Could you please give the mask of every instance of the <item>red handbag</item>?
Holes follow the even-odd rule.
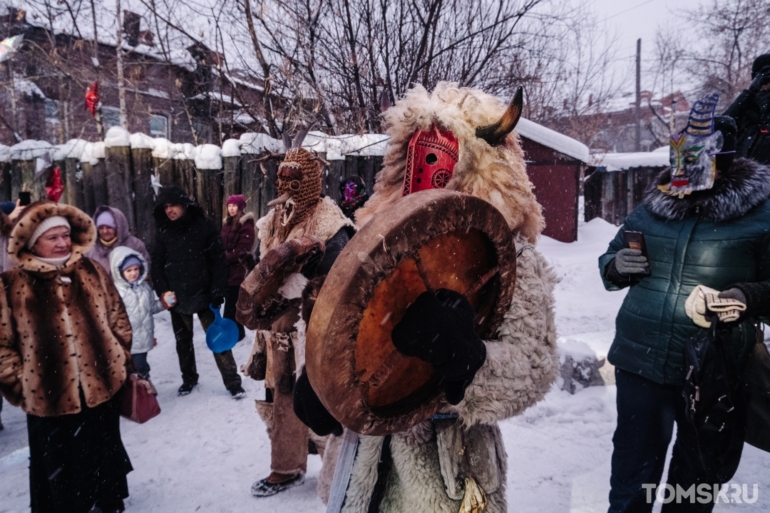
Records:
[[[121,409],[121,415],[130,420],[142,424],[157,416],[162,412],[156,397],[152,392],[151,385],[137,374],[132,373],[126,381],[123,390]]]

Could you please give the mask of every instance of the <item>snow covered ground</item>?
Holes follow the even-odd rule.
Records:
[[[189,397],[177,398],[176,389],[181,382],[168,313],[156,316],[158,345],[149,358],[163,413],[143,426],[122,420],[123,439],[135,469],[129,476],[128,512],[265,512],[318,513],[326,511],[315,495],[316,477],[321,466],[318,456],[310,456],[306,484],[268,499],[253,499],[249,493],[252,482],[269,474],[269,442],[252,400],[264,397],[261,383],[244,379],[248,399],[233,401],[221,383],[213,358],[206,348],[202,329],[196,331],[196,347],[201,384]],[[508,498],[511,511],[591,513],[606,512],[609,487],[611,440],[615,423],[615,386],[585,388],[574,396],[555,389],[541,403],[501,425],[508,453]],[[607,293],[599,281],[596,260],[618,229],[599,219],[580,226],[580,241],[569,245],[544,238],[538,246],[553,264],[560,278],[556,293],[559,337],[586,343],[600,355],[606,354],[612,339],[615,316],[624,296],[624,292]],[[0,433],[0,513],[28,512],[26,426],[24,414],[6,404],[2,416],[6,429]],[[718,504],[715,511],[770,511],[770,455],[747,446],[734,483],[759,484],[759,500],[753,504]],[[234,349],[236,360],[241,364],[247,357],[251,342],[243,342]]]

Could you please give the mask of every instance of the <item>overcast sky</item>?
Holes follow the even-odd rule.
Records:
[[[692,0],[590,0],[600,23],[605,23],[610,30],[615,30],[618,37],[618,72],[628,75],[627,88],[634,89],[634,60],[636,49],[636,40],[642,37],[642,54],[644,71],[644,59],[651,59],[655,33],[659,25],[664,25],[678,22],[683,23],[682,18],[676,15],[687,8],[691,8],[699,3]],[[644,72],[642,78],[642,88],[649,88],[652,84],[645,84]]]

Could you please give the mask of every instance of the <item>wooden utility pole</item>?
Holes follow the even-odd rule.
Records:
[[[121,126],[127,130],[128,128],[124,81],[123,68],[122,39],[122,35],[123,27],[120,0],[117,0],[117,43],[116,47],[117,55],[117,64],[118,86],[119,99],[120,117]]]
[[[635,139],[635,151],[641,151],[641,43],[642,41],[640,37],[637,41],[636,64],[636,90],[635,113],[636,124]]]

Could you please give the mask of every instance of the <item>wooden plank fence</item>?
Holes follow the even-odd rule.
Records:
[[[104,157],[95,158],[91,155],[83,158],[68,157],[54,162],[60,168],[65,189],[60,202],[76,206],[91,215],[98,205],[107,204],[123,211],[129,221],[132,233],[151,246],[154,240],[155,227],[152,213],[156,194],[151,186],[151,174],[164,186],[178,185],[188,192],[215,222],[220,225],[226,214],[225,199],[232,194],[242,194],[246,197],[247,209],[260,218],[268,212],[268,203],[276,197],[276,173],[283,156],[271,153],[249,154],[222,157],[222,166],[217,169],[198,168],[194,159],[178,154],[169,158],[154,156],[151,148],[118,146],[105,148]],[[36,160],[0,161],[0,201],[16,199],[21,190],[31,191],[33,201],[45,198],[45,184],[50,170],[35,178]],[[343,160],[332,160],[323,175],[323,193],[333,199],[338,201],[340,180],[353,175],[361,176],[371,195],[376,173],[382,168],[382,156],[348,156]]]
[[[622,224],[627,215],[631,213],[643,200],[645,192],[660,171],[659,168],[638,167],[626,170],[606,172],[593,167],[588,169],[583,185],[584,193],[585,222],[598,217],[618,226]]]

